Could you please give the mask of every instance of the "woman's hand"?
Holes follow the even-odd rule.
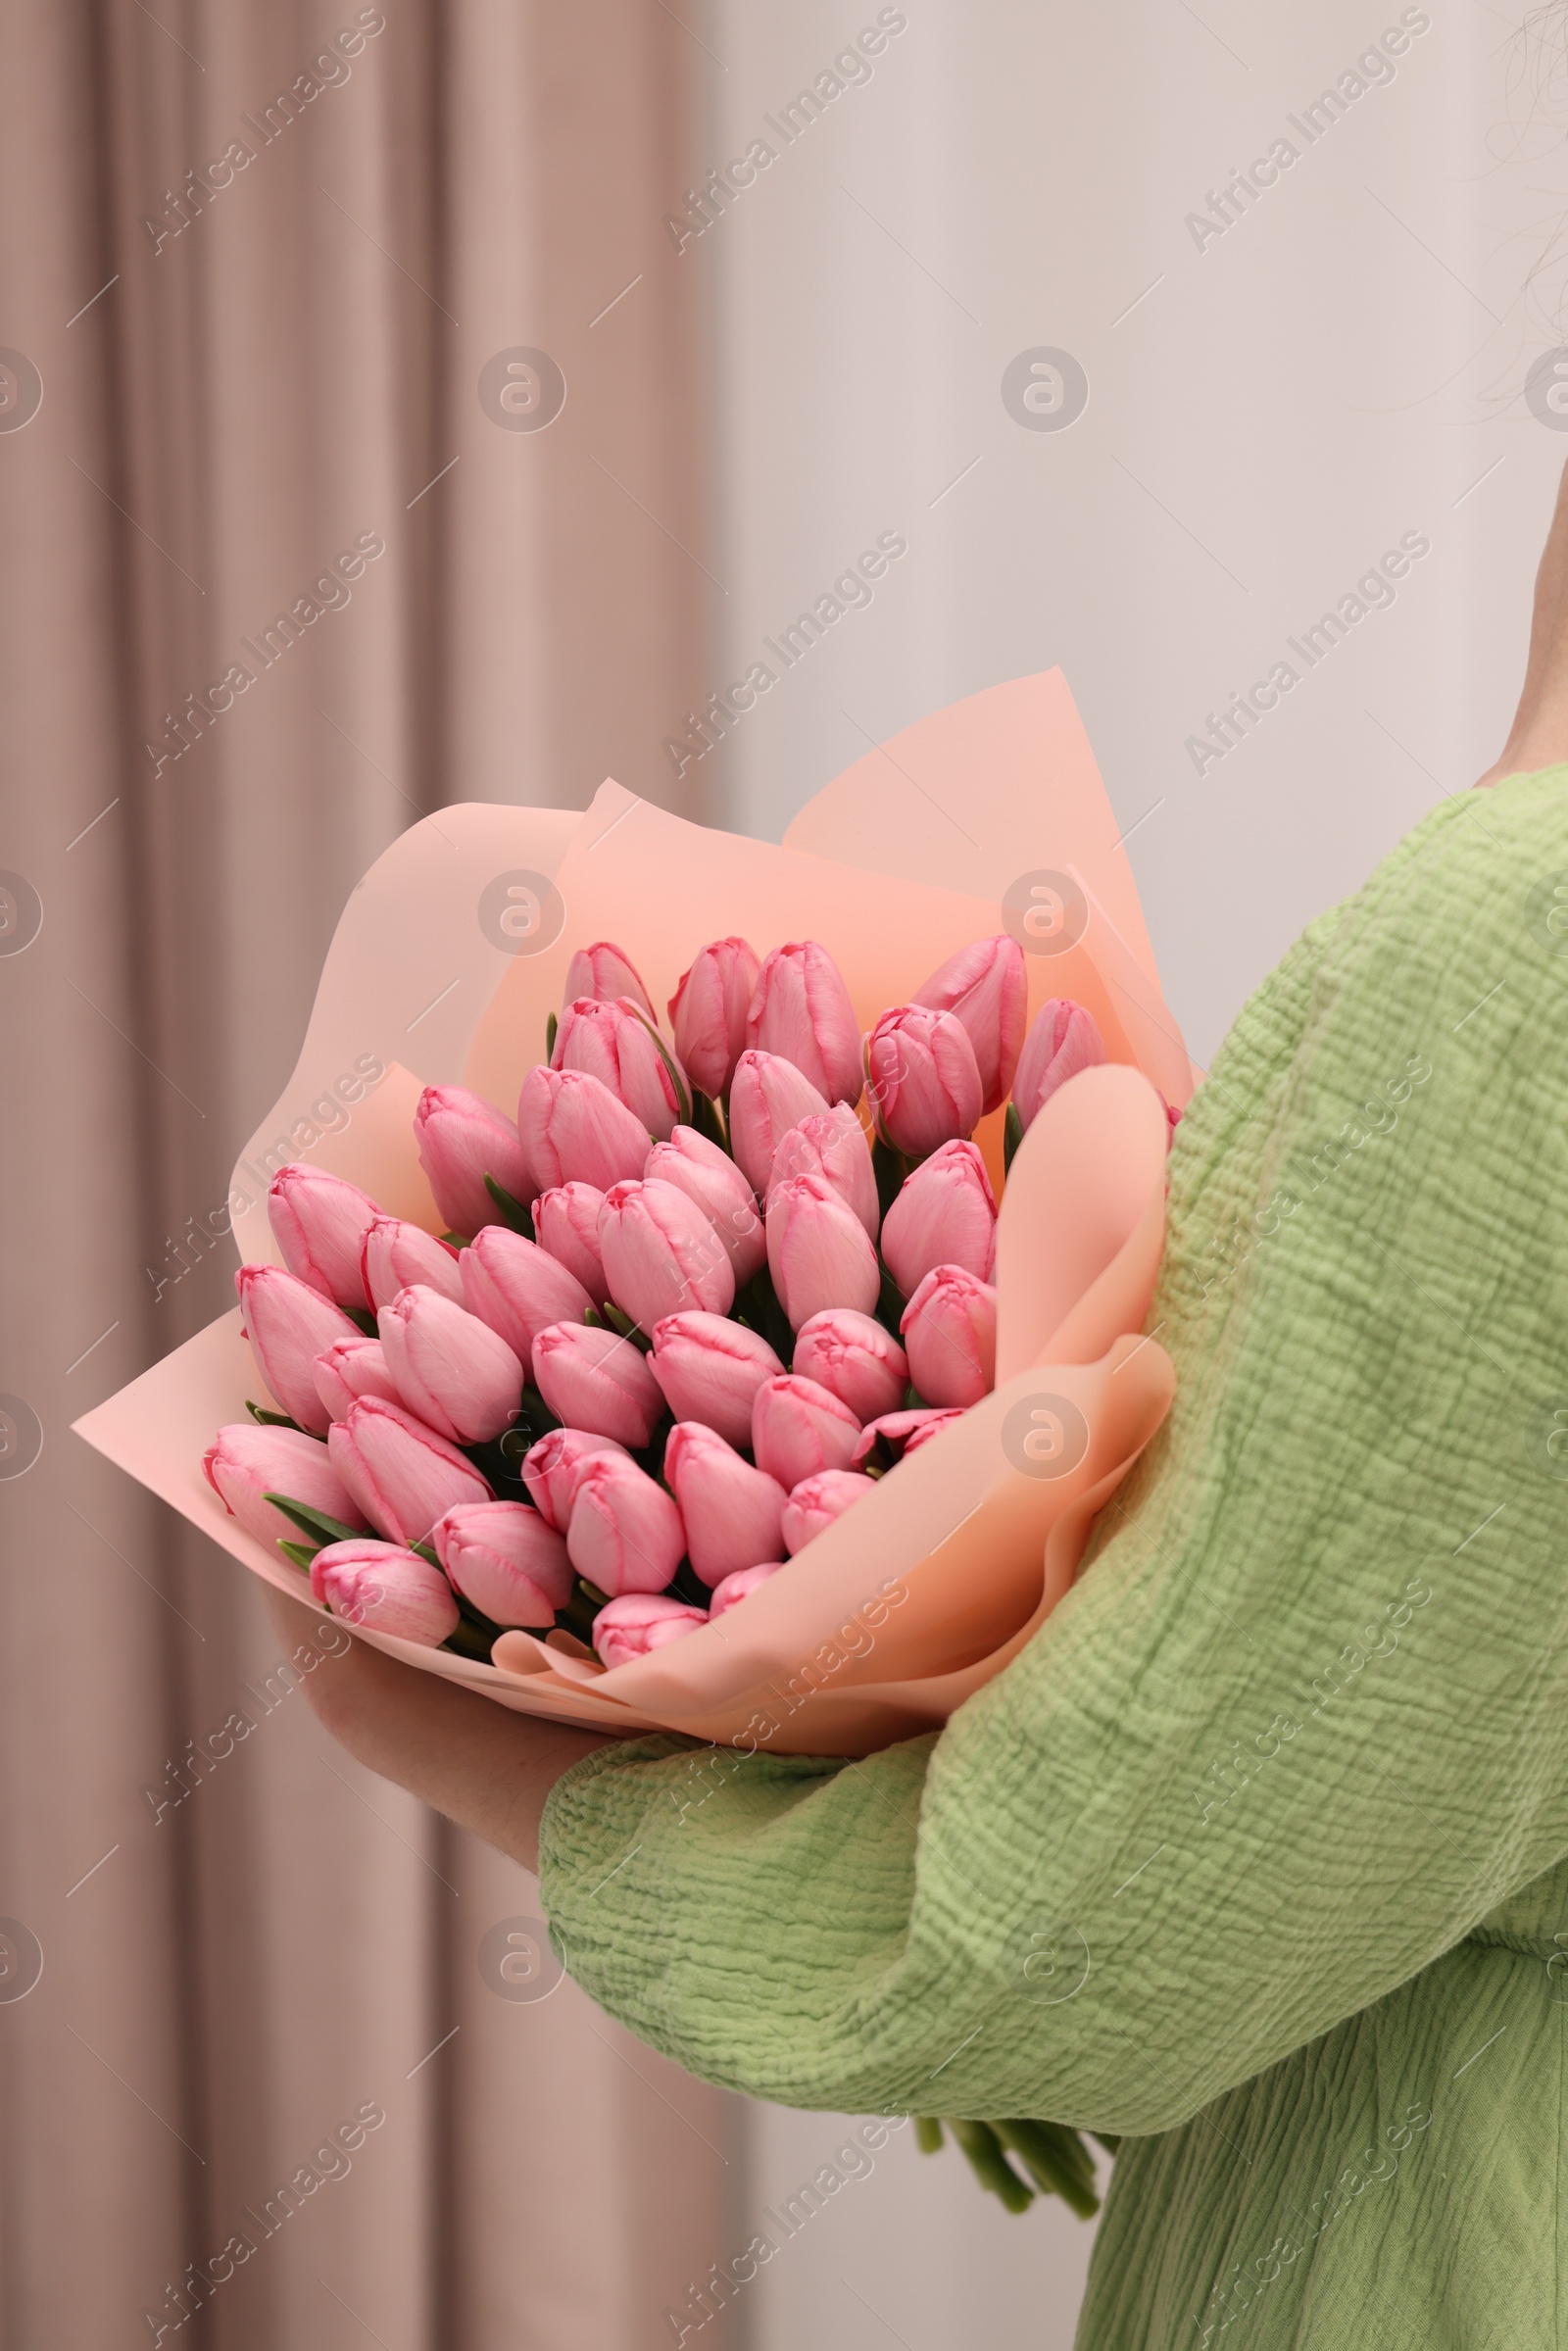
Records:
[[[326,1668],[301,1679],[308,1701],[325,1728],[356,1759],[536,1872],[539,1826],[545,1802],[556,1782],[577,1759],[610,1742],[603,1737],[517,1714],[442,1678],[416,1670],[358,1639]],[[319,1621],[314,1612],[269,1586],[266,1598],[273,1627],[288,1648],[311,1637]]]
[[[1533,772],[1568,759],[1568,470],[1566,466],[1553,517],[1537,577],[1527,671],[1515,718],[1500,759],[1477,781],[1487,787],[1511,774]]]

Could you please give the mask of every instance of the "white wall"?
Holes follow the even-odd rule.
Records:
[[[1043,0],[906,0],[907,28],[682,257],[707,276],[718,326],[721,623],[731,678],[883,528],[910,540],[868,610],[848,613],[713,754],[722,821],[776,838],[803,800],[866,747],[933,708],[1007,676],[1059,662],[1076,693],[1123,825],[1172,1004],[1204,1063],[1247,995],[1314,913],[1350,890],[1440,794],[1468,785],[1498,752],[1523,664],[1531,578],[1568,439],[1535,419],[1521,395],[1529,361],[1553,343],[1560,275],[1535,271],[1568,204],[1562,150],[1568,92],[1534,101],[1514,5],[1430,0],[1430,27],[1314,146],[1286,123],[1401,16],[1398,0],[1316,0],[1309,10],[1239,0],[1133,0],[1121,9]],[[967,2341],[1067,2343],[1087,2234],[1059,2214],[1005,2222],[947,2158],[920,2167],[907,2149],[788,2250],[757,2290],[762,2350],[894,2340],[844,2289],[850,2278],[914,2351]],[[706,18],[709,160],[732,156],[876,14],[852,0],[715,0]],[[1091,381],[1089,409],[1066,432],[1026,431],[1004,410],[998,386],[1014,354],[1044,344],[1076,354]],[[1284,648],[1409,530],[1431,539],[1431,555],[1311,672]],[[1183,745],[1211,710],[1286,657],[1303,677],[1250,738],[1199,775]],[[1247,217],[1200,252],[1183,219],[1226,173],[1286,134],[1302,153]],[[758,2162],[764,2180],[801,2177],[829,2124],[762,2110]]]

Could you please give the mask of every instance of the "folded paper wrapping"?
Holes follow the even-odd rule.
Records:
[[[475,806],[444,809],[397,841],[354,893],[334,938],[294,1079],[236,1165],[230,1204],[242,1261],[276,1257],[265,1210],[266,1180],[294,1157],[351,1177],[391,1210],[440,1229],[413,1144],[412,1111],[424,1083],[466,1082],[510,1112],[560,999],[568,955],[591,938],[615,937],[662,1002],[706,939],[740,930],[761,948],[810,935],[837,955],[863,1023],[909,993],[954,949],[1004,926],[1008,890],[1045,872],[1079,891],[1077,937],[1028,956],[1031,1012],[1050,996],[1073,995],[1095,1011],[1112,1063],[1070,1082],[1036,1120],[1006,1186],[999,1234],[999,1391],[909,1458],[738,1608],[682,1641],[608,1674],[565,1637],[504,1636],[491,1666],[368,1632],[360,1638],[517,1710],[629,1733],[661,1726],[795,1752],[860,1753],[938,1723],[1014,1653],[1069,1585],[1091,1519],[1168,1408],[1172,1372],[1158,1346],[1139,1339],[1161,1244],[1166,1100],[1186,1101],[1191,1069],[1159,989],[1114,821],[1065,685],[1056,672],[992,689],[919,723],[852,767],[802,812],[784,849],[692,827],[607,783],[586,813]],[[261,1391],[250,1353],[231,1312],[76,1424],[77,1431],[279,1589],[307,1598],[304,1578],[238,1528],[200,1474],[205,1446]],[[1001,1182],[1001,1113],[977,1137]],[[869,863],[881,836],[896,873]]]

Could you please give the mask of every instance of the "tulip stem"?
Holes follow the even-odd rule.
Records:
[[[900,1339],[900,1324],[906,1302],[878,1251],[878,1263],[880,1271],[880,1292],[874,1316],[895,1339]]]
[[[885,1217],[908,1173],[908,1161],[879,1134],[873,1140],[871,1153],[876,1182],[880,1216]]]
[[[591,1647],[593,1624],[604,1600],[591,1598],[584,1581],[580,1577],[566,1603],[556,1612],[555,1624],[558,1628],[566,1631]]]
[[[915,2120],[915,2142],[920,2151],[927,2154],[939,2152],[945,2143],[943,2128],[939,2118],[916,2115]]]
[[[1002,2143],[995,2130],[984,2122],[950,2117],[950,2127],[984,2187],[998,2195],[1008,2211],[1016,2214],[1026,2210],[1033,2201],[1034,2190],[1007,2162]]]
[[[559,1023],[557,1014],[553,1009],[547,1014],[546,1031],[546,1052],[545,1058],[547,1062],[552,1061]]]

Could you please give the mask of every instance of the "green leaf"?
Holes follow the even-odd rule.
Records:
[[[691,1123],[697,1132],[725,1151],[730,1152],[730,1145],[726,1126],[720,1105],[711,1098],[693,1088]]]
[[[620,1309],[612,1303],[607,1303],[605,1310],[606,1321],[619,1336],[628,1340],[645,1353],[651,1352],[653,1344],[651,1338]]]
[[[318,1549],[325,1546],[314,1545],[310,1546],[279,1539],[276,1547],[299,1569],[308,1572]]]
[[[553,1009],[547,1014],[546,1031],[546,1057],[547,1063],[553,1056],[559,1024],[557,1013]]]
[[[304,1534],[315,1539],[318,1547],[343,1541],[365,1539],[365,1530],[350,1527],[312,1507],[277,1493],[268,1492],[264,1497],[285,1514]]]
[[[340,1308],[365,1336],[374,1338],[378,1336],[378,1322],[374,1312],[367,1308],[345,1306]]]
[[[491,1650],[496,1635],[495,1629],[485,1632],[468,1618],[460,1616],[460,1622],[454,1632],[441,1645],[450,1652],[477,1661],[489,1662]]]
[[[532,1219],[528,1209],[501,1185],[494,1177],[487,1173],[484,1178],[485,1187],[505,1222],[513,1229],[531,1239],[533,1235]]]
[[[880,1292],[874,1316],[895,1339],[900,1339],[900,1322],[906,1303],[879,1252],[878,1261],[880,1272]]]
[[[1004,1120],[1004,1172],[1009,1172],[1014,1156],[1023,1140],[1025,1130],[1015,1102],[1009,1100],[1005,1109]]]
[[[299,1431],[299,1424],[285,1413],[275,1412],[262,1407],[247,1398],[246,1410],[258,1424],[265,1426],[278,1426],[306,1433],[310,1432]]]
[[[685,1124],[692,1124],[693,1097],[682,1072],[654,1022],[639,1007],[637,1014],[649,1031],[657,1047],[675,1095],[678,1122]]]
[[[908,1173],[908,1162],[878,1132],[872,1143],[872,1160],[876,1181],[880,1215],[885,1217]]]

